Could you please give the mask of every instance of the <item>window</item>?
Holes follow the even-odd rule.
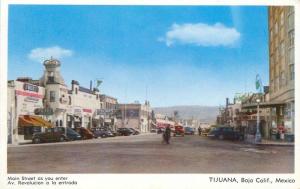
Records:
[[[273,30],[270,30],[270,41],[272,41],[273,37]]]
[[[78,94],[78,90],[79,89],[75,88],[75,94]]]
[[[71,97],[70,95],[69,97],[69,105],[71,105],[72,104]]]
[[[285,45],[283,41],[280,45],[280,56],[283,57],[285,52]]]
[[[292,31],[289,31],[288,35],[289,43],[289,47],[293,47],[294,45],[294,30],[290,30]]]
[[[278,24],[279,23],[275,22],[275,36],[278,32]]]
[[[271,94],[274,90],[274,82],[275,81],[271,80],[271,85],[270,90]]]
[[[289,67],[290,76],[290,80],[294,80],[294,64],[290,64]]]
[[[284,12],[282,10],[280,17],[280,25],[283,26],[284,22]]]
[[[275,62],[277,63],[279,60],[279,48],[277,46],[275,56]]]
[[[279,77],[277,75],[275,82],[275,93],[279,88]]]
[[[281,72],[280,77],[280,88],[282,88],[285,84],[286,86],[285,73],[283,72]]]
[[[63,121],[62,120],[59,121],[60,123],[61,128],[63,125]]]
[[[292,47],[289,51],[289,61],[288,59],[289,63],[288,61],[289,64],[294,64],[294,50]]]
[[[288,17],[288,29],[290,30],[294,28],[294,14],[290,14]]]
[[[55,91],[50,91],[50,102],[55,102]]]

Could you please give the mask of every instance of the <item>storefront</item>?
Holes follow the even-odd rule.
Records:
[[[8,138],[9,136],[8,143],[18,143],[29,139],[31,140],[30,136],[34,132],[39,131],[38,127],[38,123],[41,124],[38,119],[39,116],[35,116],[35,110],[43,107],[44,88],[39,86],[24,82],[20,81],[8,81],[8,101],[7,99],[8,107]],[[32,119],[27,116],[33,116],[37,119]],[[24,125],[27,127],[24,130]]]

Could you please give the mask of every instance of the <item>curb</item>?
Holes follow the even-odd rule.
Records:
[[[287,146],[290,147],[294,146],[294,143],[288,144],[276,144],[272,143],[268,144],[262,143],[256,143],[253,145],[262,146],[274,146],[287,147]]]

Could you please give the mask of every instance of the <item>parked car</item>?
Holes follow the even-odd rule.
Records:
[[[72,140],[70,141],[76,140],[80,140],[82,138],[81,135],[69,127],[67,127],[67,134],[66,132],[67,136],[67,140]],[[63,127],[58,127],[60,131],[61,130],[64,134],[65,132],[65,128]]]
[[[33,134],[32,141],[35,144],[43,142],[62,142],[68,139],[67,138],[67,137],[63,131],[57,127],[53,127],[55,128],[48,128],[44,131],[46,132],[38,132]]]
[[[100,138],[112,137],[114,136],[112,132],[109,130],[107,130],[99,128],[93,128],[91,129],[90,129],[92,133],[93,133],[95,138],[102,137]]]
[[[157,130],[157,134],[160,134],[164,132],[165,130],[165,128],[158,128]]]
[[[128,128],[134,132],[131,134],[136,135],[140,134],[141,133],[137,130],[133,128]]]
[[[185,127],[184,129],[184,133],[187,135],[194,135],[195,133],[195,132],[194,128],[189,127]]]
[[[239,132],[234,130],[232,127],[226,126],[220,126],[216,127],[212,127],[210,131],[207,136],[214,139],[216,138],[222,140],[226,139],[233,140],[241,140],[243,139],[243,135]]]
[[[89,130],[83,127],[79,127],[75,128],[75,131],[81,135],[82,139],[92,139],[94,138],[94,134]]]
[[[215,128],[213,127],[209,127],[211,128],[206,128],[202,129],[201,135],[203,136],[207,136],[211,129]]]
[[[133,134],[133,131],[131,129],[127,128],[118,128],[117,131],[118,135],[121,136],[128,136]]]
[[[153,133],[157,133],[157,129],[151,129],[150,132]]]
[[[173,135],[174,137],[178,135],[182,136],[183,137],[185,133],[184,130],[183,126],[181,126],[177,125],[177,127],[176,125],[173,131]]]

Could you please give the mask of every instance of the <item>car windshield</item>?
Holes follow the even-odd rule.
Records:
[[[217,127],[213,127],[209,130],[213,131],[217,131],[221,129]]]
[[[70,134],[79,134],[76,132],[72,129],[68,127],[67,128],[67,132]]]

